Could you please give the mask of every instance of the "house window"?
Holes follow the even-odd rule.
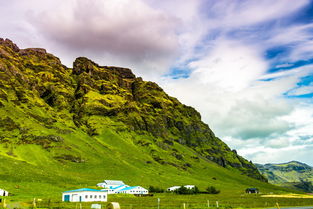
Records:
[[[106,196],[104,194],[103,196],[104,200]]]
[[[85,195],[85,198],[88,199],[88,195]]]
[[[90,195],[90,198],[92,198],[92,195]]]
[[[94,194],[94,198],[97,198],[96,194],[95,196]]]

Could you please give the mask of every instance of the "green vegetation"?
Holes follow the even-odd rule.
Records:
[[[200,192],[197,186],[194,186],[196,187],[190,189],[185,187],[186,186],[181,186],[181,187],[173,191],[175,192],[173,193],[186,195],[189,194],[198,194]]]
[[[55,203],[61,199],[61,191],[94,186],[105,179],[120,179],[131,185],[140,185],[147,188],[151,185],[156,185],[162,189],[175,185],[184,185],[188,184],[199,185],[199,190],[204,191],[208,183],[221,190],[221,194],[236,199],[249,187],[259,187],[263,193],[284,193],[281,188],[269,185],[254,165],[230,150],[228,146],[215,136],[208,126],[201,121],[200,114],[191,107],[183,105],[176,99],[169,96],[155,83],[142,81],[142,78],[136,78],[129,69],[112,67],[102,67],[85,58],[77,58],[72,69],[65,67],[57,57],[47,53],[42,49],[20,49],[10,41],[0,39],[0,187],[9,191],[13,196],[8,198],[9,202],[29,201],[38,198]],[[128,204],[127,198],[114,197],[123,203]],[[164,194],[164,201],[170,201],[170,195]],[[156,200],[148,197],[145,205]],[[143,199],[132,199],[128,200],[139,202]],[[198,195],[195,199],[201,198],[206,196]],[[172,196],[179,203],[179,197]]]
[[[219,194],[220,192],[221,191],[217,189],[213,186],[210,186],[206,188],[206,191],[210,194]]]
[[[165,191],[166,190],[155,186],[149,186],[149,190],[148,188],[150,194],[151,193],[164,193]]]

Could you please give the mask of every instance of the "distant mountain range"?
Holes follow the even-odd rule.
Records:
[[[282,186],[292,188],[299,189],[306,192],[313,192],[313,188],[312,184],[313,180],[313,167],[310,166],[304,163],[299,162],[295,161],[290,161],[292,162],[277,164],[266,164],[264,165],[260,164],[256,164],[257,167],[262,174],[264,176],[268,179],[270,183],[276,184]]]

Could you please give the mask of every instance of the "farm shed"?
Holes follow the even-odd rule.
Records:
[[[247,188],[246,191],[246,193],[252,194],[253,193],[258,194],[259,192],[260,191],[256,188]]]
[[[97,184],[98,187],[102,187],[105,188],[110,189],[123,185],[124,185],[126,184],[122,181],[118,180],[103,180],[105,181]]]
[[[67,202],[93,202],[97,201],[102,202],[107,202],[108,195],[107,191],[104,191],[86,188],[82,188],[82,189],[73,190],[69,191],[66,191],[62,193],[62,201]]]

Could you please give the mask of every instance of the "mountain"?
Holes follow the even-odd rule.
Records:
[[[303,163],[295,161],[290,161],[292,162],[277,164],[264,164],[266,165],[256,164],[256,165],[261,173],[268,179],[270,183],[276,184],[282,186],[299,189],[308,192],[313,192],[313,187],[311,182],[313,181],[313,167]]]
[[[222,185],[230,187],[239,182],[242,188],[259,183],[251,178],[267,182],[254,165],[240,156],[214,135],[208,125],[202,122],[200,114],[193,108],[180,103],[177,99],[168,95],[155,83],[146,81],[134,75],[130,69],[110,66],[101,66],[86,58],[80,57],[75,60],[71,69],[61,64],[60,59],[40,48],[21,49],[9,39],[0,39],[0,179],[0,183],[17,193],[21,190],[29,195],[38,192],[45,193],[60,192],[60,188],[78,187],[76,185],[94,185],[105,178],[128,180],[129,185],[133,183],[146,185],[153,184],[168,186],[175,184],[191,183],[195,184],[205,182],[213,178],[226,178]]]

